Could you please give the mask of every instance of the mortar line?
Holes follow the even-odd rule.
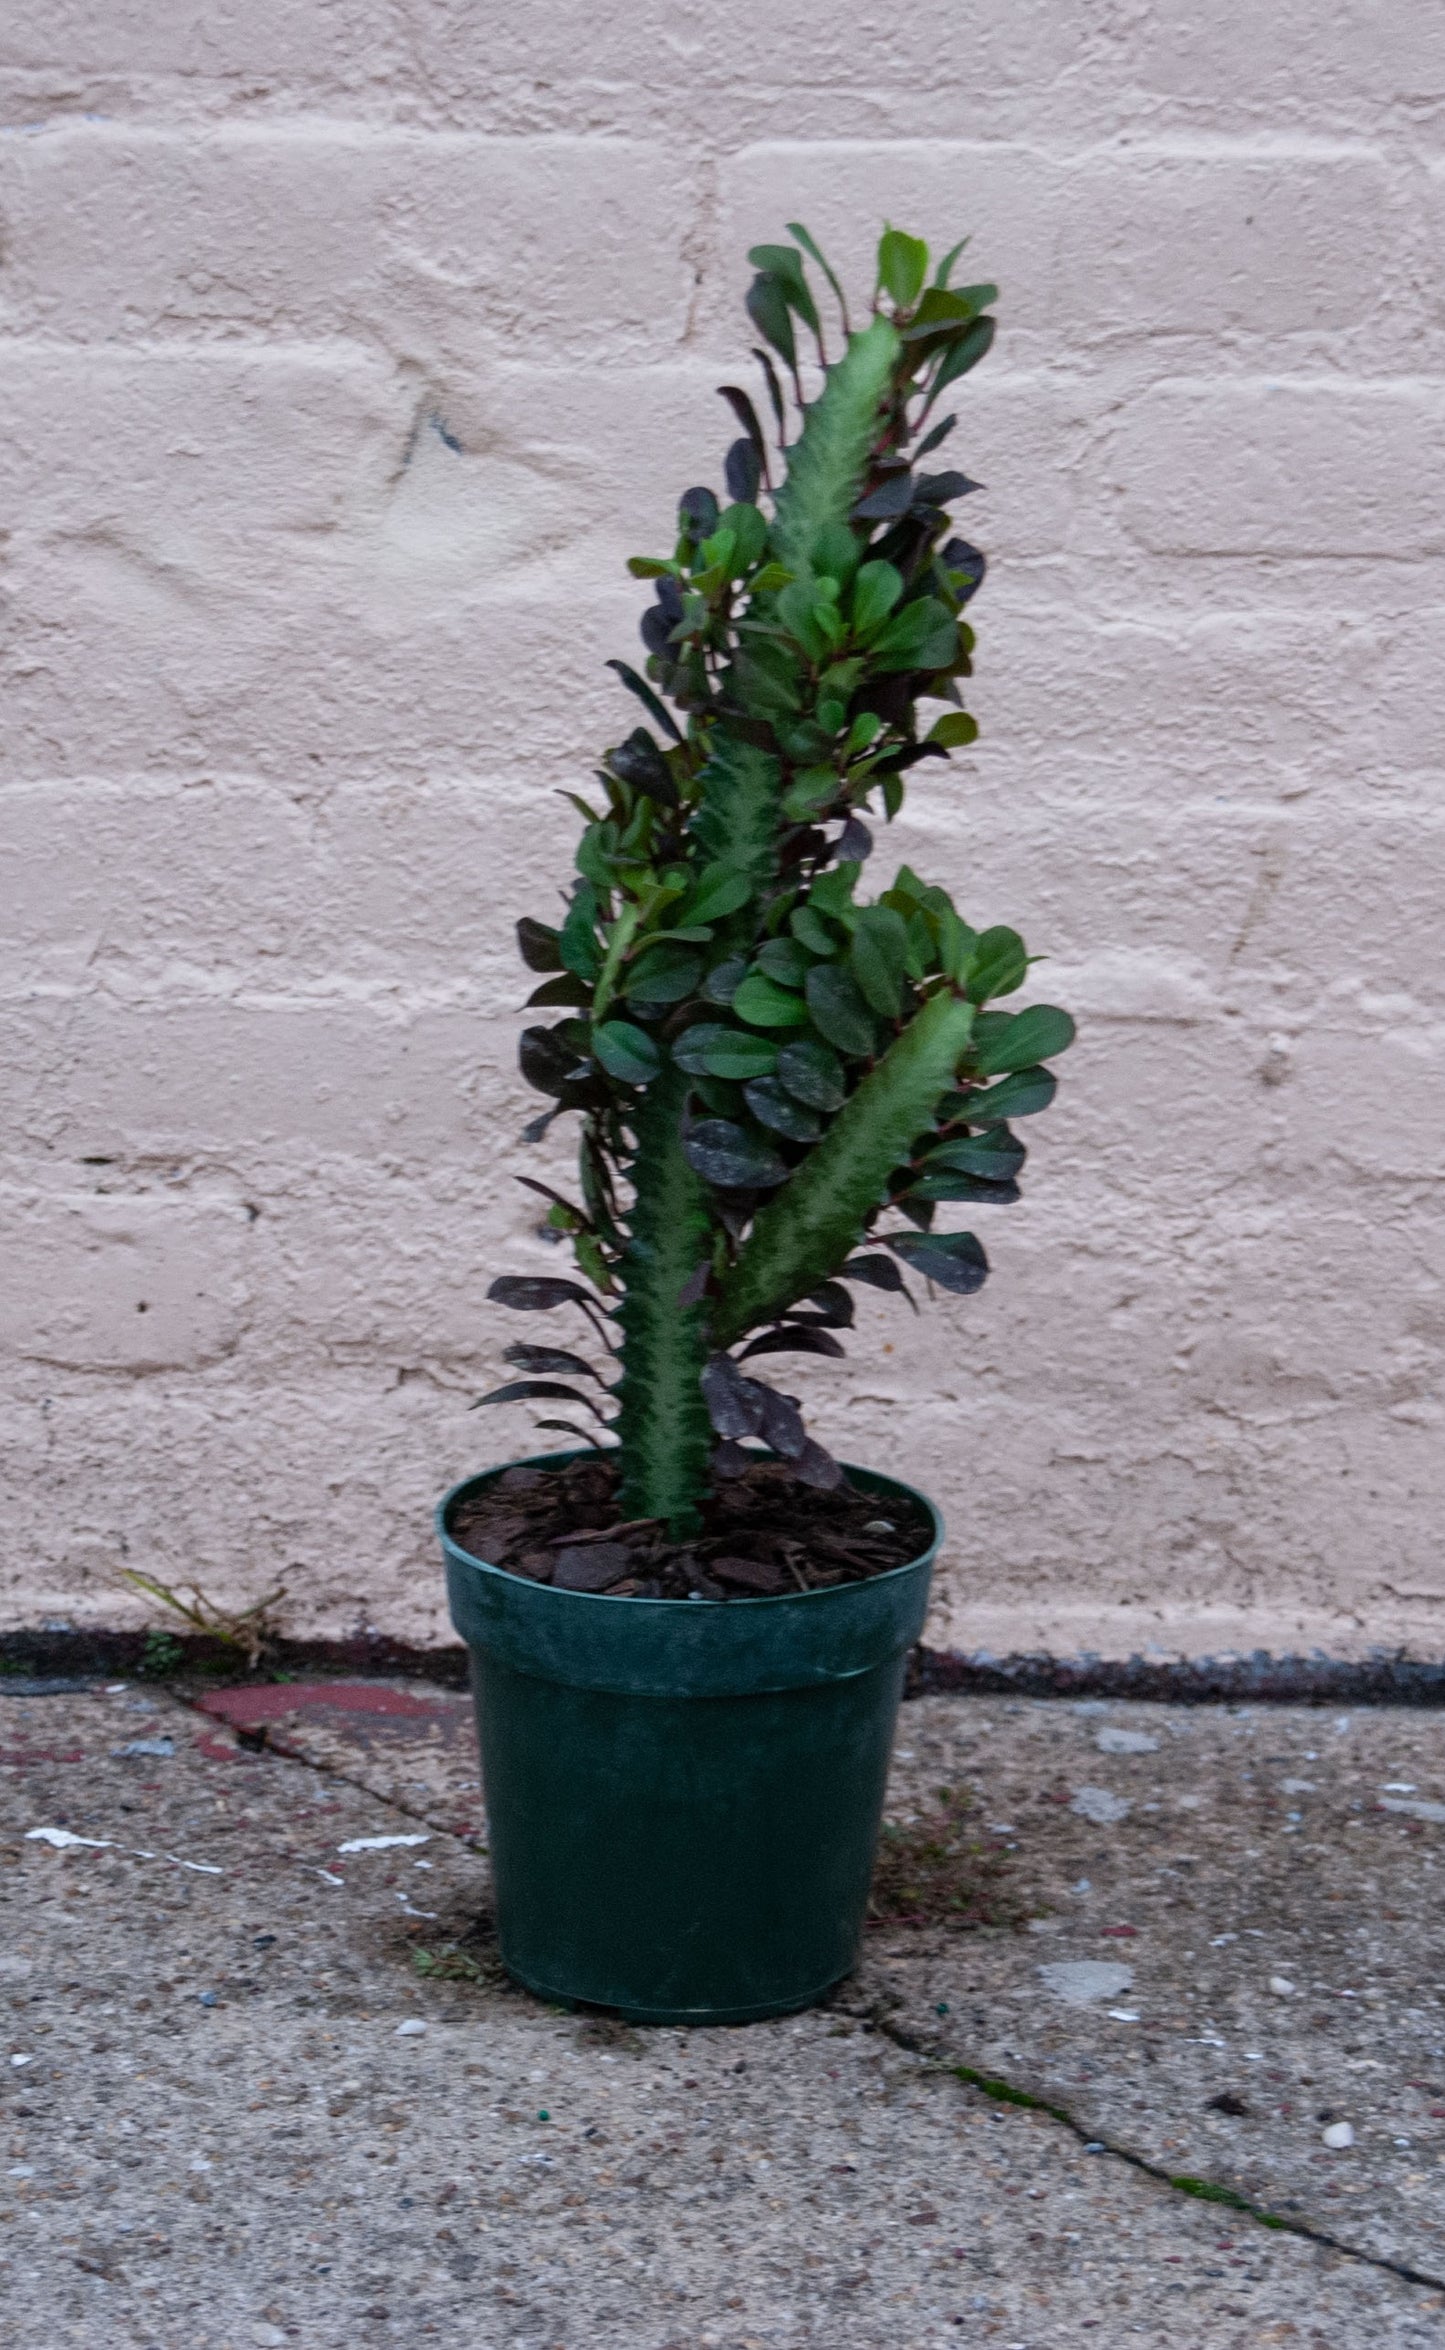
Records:
[[[854,2009],[834,2000],[835,2011],[853,2015],[920,2060],[929,2070],[948,2074],[999,2103],[1044,2114],[1069,2130],[1086,2147],[1109,2155],[1189,2200],[1208,2203],[1249,2219],[1272,2233],[1286,2233],[1420,2286],[1445,2293],[1445,2279],[1338,2238],[1315,2223],[1275,2212],[1230,2188],[1186,2173],[1172,2173],[1143,2155],[1086,2127],[1065,2107],[942,2053],[920,2036],[892,2020],[880,2002]]]
[[[1084,2127],[1067,2108],[949,2056],[889,2017],[881,2002],[855,2007],[836,1997],[828,2001],[828,2009],[866,2023],[930,2070],[960,2081],[998,2103],[1043,2114],[1067,2129],[1086,2148],[1099,2150],[1189,2201],[1208,2203],[1249,2219],[1270,2233],[1285,2233],[1415,2285],[1445,2293],[1445,2279],[1340,2239],[1314,2223],[1277,2213],[1228,2187],[1184,2173],[1172,2173],[1137,2152]],[[264,1724],[245,1734],[231,1726],[248,1750],[287,1760],[346,1784],[485,1858],[488,1849],[452,1828],[438,1827],[434,1819],[399,1798],[378,1791],[333,1764],[271,1746]],[[170,1693],[207,1722],[215,1721],[190,1694],[175,1688]]]

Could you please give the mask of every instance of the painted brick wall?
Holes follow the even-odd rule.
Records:
[[[871,6],[372,0],[12,0],[0,29],[0,584],[3,588],[3,1219],[0,1567],[8,1619],[134,1620],[114,1576],[127,1562],[239,1602],[284,1578],[295,1629],[440,1629],[426,1506],[444,1481],[527,1440],[525,1417],[467,1418],[507,1336],[482,1296],[495,1269],[551,1263],[512,1175],[563,1163],[520,1147],[511,918],[549,907],[573,831],[559,793],[627,719],[602,659],[637,643],[626,553],[665,542],[674,493],[717,469],[729,426],[713,387],[743,363],[743,248],[800,216],[858,273],[884,213],[944,244],[965,231],[1003,295],[999,352],[964,391],[960,457],[989,487],[969,516],[994,565],[979,614],[979,751],[918,781],[897,848],[949,881],[976,922],[1017,919],[1082,1028],[1022,1206],[988,1229],[995,1281],[921,1324],[866,1300],[854,1369],[798,1372],[826,1440],[926,1482],[952,1519],[950,1569],[934,1637],[1001,1648],[1440,1645],[1445,1119],[1445,810],[1440,785],[1445,569],[1445,15],[1426,0]]]

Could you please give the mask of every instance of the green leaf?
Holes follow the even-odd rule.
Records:
[[[1017,932],[1005,926],[997,926],[979,935],[967,966],[966,991],[973,1002],[978,1005],[1016,991],[1027,975],[1028,957],[1024,942]]]
[[[740,909],[750,898],[752,889],[748,874],[718,862],[705,870],[686,906],[687,922],[689,926],[715,922]]]
[[[746,297],[746,306],[750,317],[765,341],[780,354],[790,370],[796,371],[796,346],[791,313],[784,283],[773,273],[760,273],[752,282]]]
[[[759,1027],[774,1028],[807,1025],[808,1009],[798,994],[787,988],[781,987],[761,973],[751,972],[732,997],[732,1009],[739,1018]]]
[[[746,974],[746,962],[741,956],[731,955],[712,967],[703,981],[701,992],[707,1001],[722,1006],[730,1005],[734,994]]]
[[[797,577],[814,570],[819,538],[829,524],[845,526],[860,493],[873,442],[879,410],[900,347],[895,329],[881,317],[850,339],[846,354],[830,368],[820,396],[808,409],[802,434],[789,451],[787,475],[777,494],[771,539],[774,552]]]
[[[759,562],[767,544],[767,522],[761,511],[752,503],[737,503],[726,508],[720,517],[719,530],[730,532],[733,543],[731,565],[735,577],[748,572]]]
[[[810,905],[805,905],[796,909],[790,916],[790,927],[795,938],[811,953],[830,959],[838,951],[835,937]]]
[[[1036,1065],[1019,1070],[985,1092],[956,1097],[950,1108],[950,1114],[975,1126],[983,1126],[1006,1119],[1039,1113],[1048,1107],[1056,1094],[1058,1081],[1050,1070]]]
[[[763,1076],[747,1084],[743,1091],[749,1109],[762,1125],[792,1140],[807,1142],[815,1141],[822,1132],[820,1120],[815,1113],[798,1102],[775,1076]]]
[[[943,389],[978,364],[991,348],[995,333],[995,321],[990,315],[973,321],[947,351],[933,378],[924,411],[925,415]]]
[[[813,906],[850,927],[856,916],[852,895],[861,871],[861,863],[848,860],[817,876],[811,886],[810,896]]]
[[[875,1049],[876,1039],[873,1018],[855,980],[833,963],[817,964],[807,977],[806,994],[808,1009],[819,1033],[839,1050],[854,1057],[869,1057]]]
[[[1042,1060],[1053,1058],[1071,1044],[1076,1033],[1074,1022],[1066,1012],[1053,1006],[1032,1006],[1016,1014],[983,1014],[976,1031],[977,1043],[972,1062],[982,1076],[1020,1070]]]
[[[756,966],[768,977],[783,986],[799,989],[804,985],[810,960],[794,939],[776,938],[768,941],[760,948],[755,958]]]
[[[974,1008],[948,993],[930,999],[843,1105],[831,1126],[776,1196],[762,1207],[714,1303],[712,1327],[715,1344],[727,1347],[748,1330],[780,1314],[836,1274],[854,1247],[894,1167],[905,1159],[914,1137],[927,1126],[969,1040]]]
[[[643,953],[623,974],[619,992],[635,1002],[646,1004],[670,1004],[683,1001],[695,991],[703,969],[701,957],[685,948],[664,943]]]
[[[971,241],[968,236],[957,242],[940,261],[935,272],[933,283],[937,288],[944,289],[948,287],[952,269],[959,256]]]
[[[889,293],[900,309],[909,310],[916,303],[924,287],[929,257],[926,243],[889,227],[880,239],[877,261],[878,284]]]
[[[891,563],[876,560],[865,563],[857,573],[854,584],[851,612],[852,627],[855,635],[865,639],[885,622],[903,592],[903,577]]]
[[[715,1076],[729,1081],[740,1081],[771,1074],[778,1061],[777,1048],[765,1039],[719,1023],[701,1023],[686,1030],[670,1048],[676,1064],[691,1074]]]
[[[958,655],[958,632],[956,616],[939,598],[925,595],[907,604],[889,620],[872,645],[873,667],[888,673],[909,668],[931,669],[948,666]]]
[[[847,324],[847,303],[842,287],[833,269],[805,226],[797,222],[790,222],[786,224],[789,233],[823,272],[838,302],[846,332]]]
[[[601,945],[596,936],[598,905],[596,893],[590,883],[584,882],[575,892],[559,936],[558,949],[563,966],[584,980],[594,981],[601,969],[603,957]]]
[[[902,1009],[902,984],[908,964],[908,929],[898,911],[880,904],[863,910],[859,915],[850,950],[851,970],[864,997],[875,1012],[890,1020],[899,1019]]]
[[[945,1142],[927,1152],[922,1164],[923,1171],[928,1174],[950,1171],[976,1176],[999,1182],[1010,1180],[1020,1171],[1027,1157],[1026,1146],[1016,1140],[1005,1125],[998,1124],[977,1135]]]
[[[754,268],[771,275],[781,282],[788,303],[815,335],[819,332],[818,314],[804,272],[800,255],[794,248],[781,245],[764,245],[750,249],[748,259]]]
[[[626,568],[632,576],[641,579],[653,579],[673,574],[676,569],[675,563],[664,560],[635,556],[627,559]]]
[[[801,1102],[829,1114],[841,1106],[847,1095],[847,1082],[843,1065],[827,1045],[813,1038],[802,1038],[788,1044],[778,1054],[777,1074],[790,1093]]]
[[[661,1065],[659,1049],[653,1038],[631,1022],[610,1019],[593,1030],[591,1042],[594,1056],[615,1079],[630,1085],[645,1085],[658,1075]]]
[[[781,813],[794,822],[806,822],[818,815],[836,798],[841,787],[838,772],[831,767],[806,767],[796,775],[783,796]]]
[[[941,716],[932,727],[926,739],[931,743],[937,743],[948,749],[968,746],[977,739],[979,731],[977,722],[968,712],[952,711]]]

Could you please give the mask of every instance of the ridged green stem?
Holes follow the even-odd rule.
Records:
[[[617,1424],[620,1442],[621,1504],[625,1516],[663,1519],[675,1539],[696,1531],[712,1440],[700,1379],[707,1352],[701,1307],[679,1307],[678,1296],[708,1254],[711,1235],[703,1186],[683,1156],[680,1119],[687,1084],[679,1071],[668,1070],[650,1086],[637,1115],[638,1150],[632,1169],[634,1200],[623,1270],[625,1289],[619,1316],[622,1333],[622,1373]]]
[[[945,991],[930,998],[846,1102],[821,1141],[759,1213],[714,1306],[711,1321],[714,1343],[727,1347],[751,1329],[769,1321],[834,1275],[856,1243],[891,1174],[932,1120],[970,1038],[974,1006]]]

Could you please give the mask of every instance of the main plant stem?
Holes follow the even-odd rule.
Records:
[[[712,1433],[699,1379],[707,1356],[701,1306],[680,1306],[679,1295],[708,1255],[710,1232],[703,1187],[683,1155],[680,1124],[687,1080],[671,1069],[651,1084],[637,1113],[637,1152],[630,1171],[635,1192],[623,1265],[622,1358],[618,1419],[622,1506],[625,1517],[662,1519],[675,1539],[695,1532],[707,1475]]]

